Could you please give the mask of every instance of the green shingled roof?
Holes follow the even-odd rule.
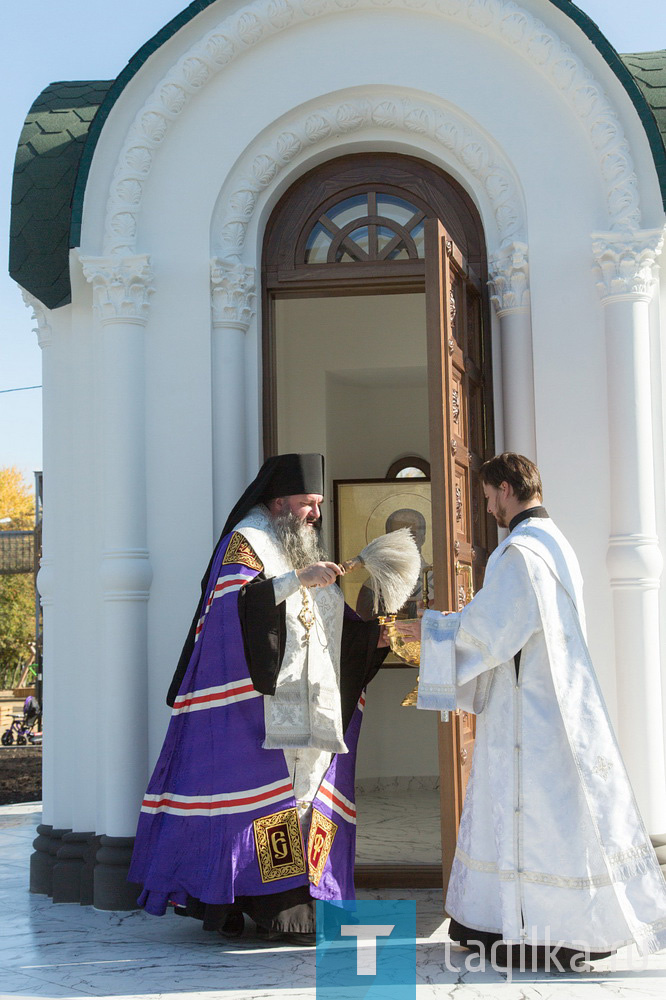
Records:
[[[15,280],[49,308],[66,305],[71,299],[68,259],[72,197],[82,154],[91,123],[113,81],[54,82],[40,94],[28,113],[20,138],[15,163],[12,200],[9,271]]]
[[[140,48],[115,81],[67,82],[53,83],[40,94],[30,110],[19,141],[15,167],[10,232],[10,274],[22,286],[51,309],[71,302],[69,274],[69,249],[79,245],[84,194],[94,150],[105,121],[119,95],[149,57],[175,33],[216,0],[195,0]],[[652,152],[666,207],[666,51],[619,56],[591,19],[569,0],[549,0],[580,27],[625,87],[641,118]]]
[[[645,99],[661,136],[661,150],[652,148],[666,206],[666,50],[623,55],[621,57]],[[646,126],[648,126],[639,108],[639,112]]]

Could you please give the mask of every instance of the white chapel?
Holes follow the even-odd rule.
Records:
[[[422,510],[429,526],[423,555],[432,568],[435,607],[460,607],[482,583],[485,560],[498,539],[477,479],[480,462],[503,449],[525,453],[541,467],[548,511],[573,544],[583,568],[590,651],[649,833],[666,831],[666,592],[661,583],[666,542],[666,318],[659,276],[666,218],[666,52],[619,55],[587,16],[568,0],[196,0],[139,50],[115,80],[52,83],[35,99],[19,141],[14,182],[9,268],[34,313],[43,359],[44,449],[43,559],[38,579],[44,614],[44,810],[32,857],[31,890],[112,910],[135,906],[126,875],[140,804],[169,720],[164,698],[199,595],[199,582],[226,516],[267,455],[291,451],[324,453],[327,481],[324,521],[331,553],[339,556],[346,531],[363,530],[373,510],[380,532],[392,505]],[[415,670],[395,662],[370,686],[359,754],[359,881],[374,887],[445,884],[473,750],[474,719],[461,712],[447,722],[400,705],[417,680]],[[371,834],[388,802],[405,804],[387,844]],[[408,844],[415,809],[421,816],[421,845]]]

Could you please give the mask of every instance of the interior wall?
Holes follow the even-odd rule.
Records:
[[[325,454],[327,490],[325,523],[332,544],[333,480],[350,478],[383,478],[392,461],[410,453],[428,459],[428,437],[425,298],[421,293],[407,294],[278,299],[275,305],[279,451],[318,451]]]
[[[421,293],[407,294],[278,299],[275,305],[279,451],[323,452],[326,460],[326,493],[324,523],[329,550],[333,553],[333,480],[383,478],[394,460],[410,454],[429,459],[425,311],[425,296]],[[382,670],[369,687],[360,744],[357,772],[358,779],[438,775],[436,714],[402,708],[400,702],[416,683],[416,672],[408,667]]]

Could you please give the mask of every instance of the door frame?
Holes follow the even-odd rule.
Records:
[[[439,279],[444,266],[442,245],[426,235],[425,257],[415,260],[308,265],[297,256],[303,249],[308,227],[337,199],[352,195],[370,183],[389,192],[398,189],[426,210],[428,219],[439,219],[487,287],[487,262],[485,238],[478,210],[465,190],[442,170],[415,157],[381,153],[349,155],[330,160],[305,174],[284,194],[272,212],[264,236],[261,271],[263,412],[264,458],[277,452],[277,390],[275,301],[281,298],[315,298],[336,295],[369,295],[417,292],[426,294],[426,314],[445,316]],[[438,721],[442,854],[442,865],[418,864],[369,864],[356,866],[355,883],[367,887],[446,887],[455,849],[462,799],[460,755],[462,735],[461,723],[454,713],[448,722]],[[449,391],[446,358],[448,335],[443,318],[439,335],[433,335],[434,324],[427,322],[427,356],[433,514],[433,526],[447,524],[452,497],[447,422]],[[454,556],[447,530],[433,532],[435,591],[445,598],[437,602],[441,611],[457,607],[450,570]],[[482,297],[482,319],[485,363],[483,404],[490,454],[494,440],[494,418],[489,297],[487,291]],[[489,530],[496,535],[496,524],[489,518]]]

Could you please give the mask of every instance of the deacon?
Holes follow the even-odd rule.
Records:
[[[489,512],[509,533],[488,560],[483,589],[458,613],[425,612],[420,625],[422,643],[418,708],[450,711],[460,707],[477,715],[476,744],[446,900],[452,940],[496,959],[501,966],[509,963],[579,969],[581,961],[604,957],[624,944],[635,942],[643,955],[666,947],[666,884],[634,799],[586,646],[581,573],[574,553],[541,504],[542,488],[538,468],[525,457],[507,452],[483,464],[480,473]],[[414,637],[420,626],[404,626],[399,630]]]
[[[317,454],[289,454],[269,458],[230,514],[203,581],[202,596],[168,694],[172,715],[165,741],[141,808],[130,879],[143,887],[138,904],[158,916],[173,902],[178,912],[203,919],[204,928],[235,936],[243,932],[244,912],[256,922],[260,937],[314,944],[314,899],[353,899],[355,841],[354,768],[366,686],[384,660],[386,642],[375,622],[363,622],[347,607],[335,580],[344,569],[325,558],[318,539],[324,486],[323,457]]]

